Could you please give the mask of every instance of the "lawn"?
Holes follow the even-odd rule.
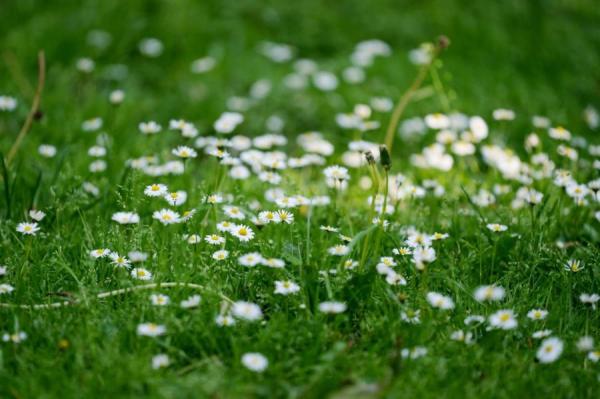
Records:
[[[182,0],[70,1],[6,0],[0,10],[0,398],[203,398],[293,397],[300,398],[494,397],[593,398],[600,392],[600,114],[600,9],[594,0],[416,1],[186,1]]]

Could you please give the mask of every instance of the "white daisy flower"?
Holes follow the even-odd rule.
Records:
[[[164,325],[160,325],[153,323],[142,323],[137,326],[137,334],[141,336],[157,337],[166,334],[166,328]]]
[[[551,363],[555,361],[559,358],[562,353],[563,349],[563,343],[561,339],[554,337],[543,340],[536,354],[537,359],[542,363]]]
[[[261,309],[257,304],[249,302],[241,301],[236,301],[232,306],[231,311],[233,316],[237,318],[249,321],[256,321],[262,319],[263,315]]]
[[[285,295],[294,294],[300,291],[300,286],[295,283],[291,281],[287,280],[285,281],[275,281],[275,289],[274,293],[277,294]]]
[[[488,321],[491,327],[506,330],[514,329],[518,326],[518,322],[516,316],[512,310],[508,309],[509,310],[500,310],[496,312],[489,316]]]
[[[260,373],[266,370],[268,366],[268,359],[263,355],[259,353],[245,353],[241,359],[242,364],[251,371]]]
[[[152,279],[152,273],[146,269],[142,268],[133,268],[131,271],[131,276],[135,279],[141,280],[143,281],[147,281]]]
[[[36,235],[40,228],[39,228],[37,223],[33,222],[32,223],[26,222],[22,222],[17,225],[16,230],[18,232],[19,232],[24,235]]]
[[[165,196],[168,192],[168,189],[166,185],[162,184],[153,184],[148,186],[147,186],[144,191],[144,195],[151,197],[161,197]]]

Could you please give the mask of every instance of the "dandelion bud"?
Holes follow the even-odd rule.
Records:
[[[390,169],[391,167],[391,160],[389,152],[386,146],[385,145],[381,145],[379,149],[380,153],[380,161],[382,166],[386,171]]]
[[[369,165],[374,165],[375,163],[375,159],[371,151],[367,151],[366,153],[365,151],[365,157]]]

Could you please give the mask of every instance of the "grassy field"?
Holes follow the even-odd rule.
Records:
[[[600,105],[600,10],[595,1],[316,1],[59,1],[7,0],[0,10],[0,398],[202,397],[385,398],[407,397],[592,398],[600,391],[600,199],[598,122]],[[36,96],[41,69],[44,86]]]

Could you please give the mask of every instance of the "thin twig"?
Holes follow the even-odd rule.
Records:
[[[38,52],[38,81],[32,106],[24,124],[21,129],[7,156],[6,162],[8,166],[16,154],[20,146],[22,141],[30,129],[34,119],[39,109],[41,97],[45,82],[46,71],[45,60],[45,56],[43,51]]]
[[[415,79],[407,91],[402,96],[394,109],[389,123],[387,129],[385,139],[385,143],[391,154],[396,129],[403,112],[415,93],[420,87],[433,64],[442,50],[448,46],[448,39],[444,37],[440,37],[431,55],[431,58],[428,63],[422,65]]]
[[[115,296],[142,290],[146,290],[176,287],[181,287],[204,291],[213,291],[199,284],[180,282],[165,282],[163,283],[153,283],[98,293],[95,297],[99,299]],[[59,308],[65,306],[82,304],[84,302],[77,300],[72,301],[64,301],[45,304],[22,304],[0,303],[0,308],[40,309]],[[230,303],[234,302],[228,297],[220,293],[217,293],[222,299]]]

